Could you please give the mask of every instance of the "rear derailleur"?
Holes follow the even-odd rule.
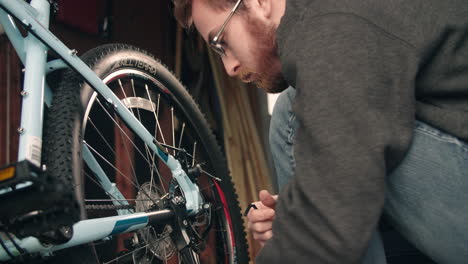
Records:
[[[211,227],[211,204],[207,203],[202,206],[202,210],[196,216],[189,216],[187,212],[185,198],[181,195],[174,194],[178,189],[175,181],[171,183],[171,191],[166,195],[161,198],[149,208],[144,211],[149,212],[169,208],[173,213],[172,221],[163,223],[159,222],[150,223],[150,225],[134,234],[134,236],[125,242],[126,248],[134,252],[132,257],[135,263],[151,263],[151,259],[155,257],[163,261],[170,259],[177,251],[183,263],[199,263],[198,258],[198,253],[202,252],[205,248],[205,239]],[[197,226],[203,226],[203,234],[197,232]]]

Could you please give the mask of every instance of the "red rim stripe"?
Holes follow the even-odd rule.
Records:
[[[232,221],[228,208],[229,208],[224,193],[217,182],[215,181],[213,181],[219,194],[221,201],[223,204],[224,213],[225,213],[229,226],[230,233],[233,249],[237,248],[236,247],[236,241],[234,237],[233,226]],[[235,254],[235,252],[232,252],[232,254]]]

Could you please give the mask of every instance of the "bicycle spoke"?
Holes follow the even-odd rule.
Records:
[[[123,129],[111,115],[107,110],[102,104],[98,98],[96,98],[97,101],[101,107],[106,113],[113,122],[120,130],[122,134],[126,136],[126,137],[132,144],[142,157],[143,158],[144,158],[147,163],[149,163],[149,159],[148,161],[141,151],[133,142],[127,134]]]
[[[94,129],[99,135],[103,141],[109,149],[114,155],[116,154],[114,150],[111,146],[110,144],[102,134],[98,128],[96,126],[90,117],[89,116],[87,120],[90,122]]]
[[[154,183],[154,170],[156,170],[156,174],[157,174],[159,178],[161,183],[165,182],[161,176],[156,166],[155,157],[156,156],[153,152],[153,155],[146,143],[145,145],[145,150],[146,156],[148,160],[151,158],[151,162],[150,167],[151,168],[150,173],[151,178],[150,179],[150,187],[152,187]],[[137,97],[135,89],[134,81],[132,78],[130,81],[134,97],[136,98]],[[138,117],[138,119],[141,124],[141,116],[138,106],[136,109]],[[165,189],[164,184],[162,184],[164,190],[165,192]],[[150,99],[151,105],[152,103]],[[151,190],[150,188],[150,192],[151,194]]]
[[[158,118],[159,112],[160,94],[158,94],[157,109],[154,109],[154,104],[152,101],[147,84],[145,84],[146,91],[149,99],[151,103],[152,110],[154,114],[155,122],[156,120],[157,127],[160,133],[164,144],[166,144],[166,142],[160,126]],[[156,133],[154,138],[157,139],[157,133]],[[168,152],[168,150],[166,147],[166,151]]]
[[[196,149],[197,143],[195,140],[193,148],[192,161],[192,168],[195,164],[196,156],[195,157],[196,153]]]
[[[134,82],[133,78],[131,79],[130,80],[132,89],[134,97],[137,97],[135,90]],[[137,110],[139,116],[140,116],[138,107]]]
[[[157,140],[157,136],[158,128],[160,132],[164,143],[165,141],[164,136],[160,127],[158,117],[159,107],[160,97],[159,93],[158,96],[157,109],[155,113],[154,104],[152,100],[147,84],[145,84],[145,89],[147,93],[151,106],[152,110],[156,123],[156,125],[154,135],[154,140]],[[151,166],[151,181],[150,179],[151,185],[150,185],[151,187],[154,181],[153,173],[153,169],[156,168],[156,173],[158,176],[161,183],[165,182],[164,183],[168,184],[168,182],[163,180],[155,164],[155,158],[156,154],[154,152],[152,156],[153,166]],[[164,192],[166,192],[166,188],[165,190],[164,184],[161,184],[163,188]],[[148,146],[145,143],[145,148],[147,148],[149,152]],[[167,149],[166,147],[166,151],[168,151]]]
[[[152,200],[146,199],[118,199],[114,198],[112,199],[85,199],[86,202],[102,202],[119,201],[131,201],[133,202],[138,201],[140,202],[145,201],[147,202]]]
[[[171,107],[171,115],[172,131],[172,137],[173,147],[175,147],[175,134],[174,119],[174,109],[175,108]],[[173,150],[173,155],[175,155],[175,150]]]
[[[138,186],[140,186],[134,167],[132,155],[131,155],[124,138],[122,134],[123,133],[119,133],[122,141],[122,143],[126,151],[132,172],[133,172],[133,175]],[[129,139],[128,140],[133,144],[133,141]],[[123,132],[123,129],[119,130],[122,132]]]
[[[154,203],[156,203],[156,201],[155,200],[151,198],[152,197],[145,192],[147,191],[145,191],[138,186],[127,176],[119,170],[114,166],[113,166],[111,162],[109,161],[88,144],[85,142],[89,149],[96,153],[101,159],[107,163],[117,172],[129,181],[130,184],[134,186],[134,187],[145,195]]]
[[[132,79],[130,80],[133,93],[133,95],[136,99],[137,97],[135,90],[134,81],[134,80]],[[138,107],[136,108],[138,119],[140,122],[141,123],[142,123],[140,111]],[[149,152],[148,146],[145,144],[147,159],[149,160],[148,152]],[[152,161],[154,165],[154,157],[152,160]],[[133,114],[133,109],[132,112]]]
[[[153,113],[154,118],[156,122],[156,124],[154,140],[157,140],[158,130],[161,135],[164,144],[166,144],[165,138],[160,125],[158,117],[159,116],[160,98],[160,94],[158,94],[158,98],[156,106],[156,109],[154,109],[154,102],[152,101],[152,97],[149,91],[148,85],[146,84],[145,83],[145,88],[148,98],[150,101],[151,109]],[[159,178],[161,183],[164,182],[167,184],[168,182],[163,180],[158,170],[156,168],[156,174],[157,174]],[[164,184],[162,184],[164,190],[166,193],[166,190],[164,186]],[[150,176],[152,177],[151,182],[154,182],[153,177],[154,176]],[[151,175],[153,175],[153,171],[151,171]],[[168,152],[169,151],[166,147],[166,151]],[[155,155],[156,154],[153,154],[153,160]],[[156,167],[152,166],[151,169],[152,169]],[[146,143],[145,146],[146,148]]]
[[[160,183],[164,183],[168,185],[169,185],[169,181],[165,180],[164,179],[159,172],[159,171],[157,168],[155,160],[156,158],[156,154],[152,153],[154,154],[148,153],[149,151],[150,152],[149,148],[145,143],[145,148],[147,152],[147,155],[149,154],[152,160],[152,164],[149,166],[151,167],[150,174],[150,188],[152,188],[152,187],[154,183],[154,173],[155,171],[160,181]],[[164,184],[160,184],[163,189],[164,193],[166,193],[167,192],[165,187]],[[151,189],[149,190],[151,191]]]
[[[128,163],[130,163],[130,167],[133,173],[137,186],[141,186],[138,179],[135,169],[134,162],[134,152],[131,153],[128,148],[126,141],[122,135],[123,129],[121,129],[120,137],[121,139],[121,145],[123,145],[127,154],[128,158]],[[121,79],[118,79],[117,81],[119,85],[121,91],[123,95],[123,99],[119,100],[123,101],[128,98],[122,83]],[[127,109],[132,113],[132,115],[136,117],[133,109],[131,103],[130,105],[126,105]],[[146,152],[146,160],[148,160],[148,155]],[[133,140],[127,140],[130,141],[133,145]],[[153,163],[149,163],[149,160],[148,162],[150,166]],[[141,119],[139,118],[140,123],[141,123]]]
[[[183,134],[184,134],[184,130],[186,125],[185,126],[185,121],[182,125],[181,133],[179,139],[178,148],[180,148],[182,140]]]
[[[92,151],[97,154],[98,158],[99,157],[106,163],[110,166],[118,173],[127,179],[135,188],[139,189],[139,185],[138,187],[131,179],[118,169],[109,161],[92,147],[89,144],[85,143],[91,151]]]
[[[127,96],[124,89],[122,84],[121,79],[118,79],[117,81],[120,87],[123,94],[124,98],[127,98]]]
[[[102,264],[109,264],[119,260],[120,259],[121,259],[129,255],[134,253],[136,251],[144,248],[149,246],[150,245],[146,245],[142,246],[134,250],[124,254],[109,261]]]

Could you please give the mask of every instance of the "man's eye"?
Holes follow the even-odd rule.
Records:
[[[221,46],[226,47],[228,46],[227,42],[223,39],[221,39],[219,43]]]

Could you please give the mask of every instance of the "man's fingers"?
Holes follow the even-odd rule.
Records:
[[[257,222],[253,223],[249,222],[248,224],[248,228],[251,232],[255,233],[263,233],[272,230],[272,221],[267,221],[265,222]]]
[[[275,212],[273,209],[269,208],[262,208],[264,209],[250,210],[247,216],[249,222],[255,222],[270,221],[274,218],[275,214]]]
[[[274,209],[276,205],[277,195],[272,195],[266,190],[261,190],[259,193],[260,200],[262,204],[273,209]]]
[[[260,243],[262,248],[266,241],[270,239],[273,235],[272,230],[272,223],[275,216],[275,212],[274,208],[276,203],[277,195],[273,196],[266,190],[263,190],[259,192],[260,197],[260,201],[255,202],[257,209],[253,210],[250,210],[247,216],[248,222],[248,228],[252,234],[254,239]]]
[[[272,238],[273,234],[271,230],[263,233],[253,233],[253,238],[261,243],[263,242],[263,243]]]

